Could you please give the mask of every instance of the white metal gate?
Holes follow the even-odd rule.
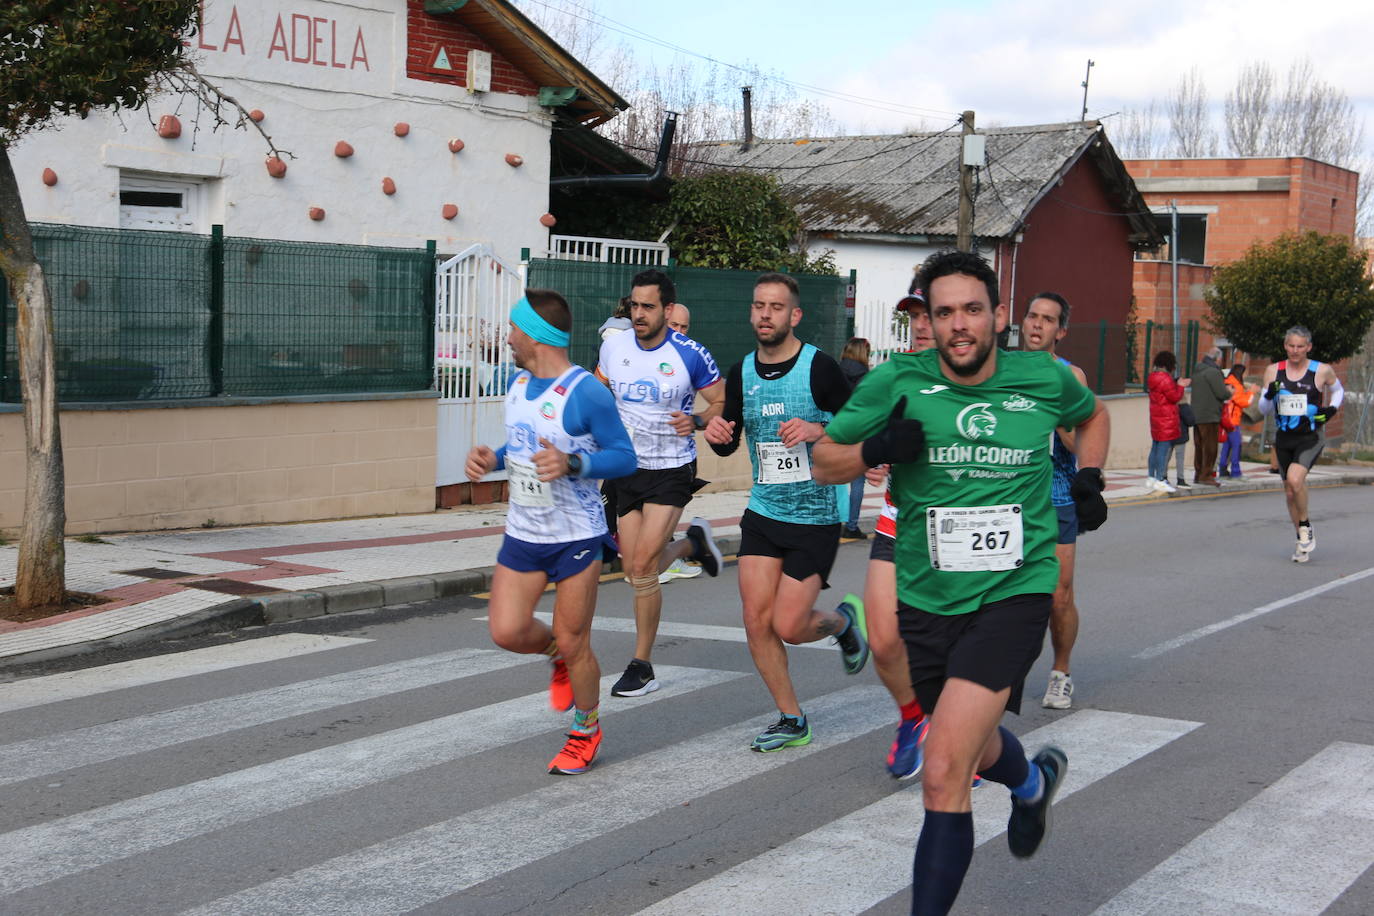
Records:
[[[509,380],[517,370],[506,341],[511,306],[523,295],[524,281],[520,270],[498,259],[489,245],[476,244],[444,262],[437,268],[435,311],[435,387],[438,392],[436,487],[465,482],[464,466],[468,451],[477,444],[501,445],[505,436],[503,403]],[[495,472],[485,479],[504,479],[504,472]]]
[[[867,303],[860,303],[856,309],[854,336],[869,340],[871,349],[870,364],[875,366],[884,361],[894,352],[905,352],[911,348],[909,321],[896,314],[891,303],[871,301]]]

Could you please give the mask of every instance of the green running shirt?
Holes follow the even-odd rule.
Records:
[[[825,431],[838,444],[856,444],[881,431],[901,396],[907,396],[904,416],[921,420],[927,440],[918,462],[892,467],[892,498],[900,511],[895,552],[899,598],[905,604],[945,615],[969,613],[988,603],[1022,594],[1053,593],[1057,582],[1057,515],[1050,498],[1051,472],[1050,443],[1056,427],[1074,428],[1093,414],[1096,397],[1046,352],[998,351],[995,375],[975,387],[956,384],[940,373],[937,350],[896,355],[870,372]]]

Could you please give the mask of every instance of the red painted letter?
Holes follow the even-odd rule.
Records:
[[[284,60],[289,60],[288,48],[281,16],[282,15],[278,14],[271,43],[268,54],[270,60],[275,52],[280,51]]]
[[[241,55],[245,54],[245,49],[242,34],[241,25],[237,13],[237,8],[235,6],[231,8],[231,15],[229,25],[226,31],[226,36],[223,43],[224,51],[228,51],[231,45],[237,45]]]
[[[199,25],[197,32],[197,41],[199,49],[208,50],[218,50],[217,46],[207,44],[205,41],[205,21],[204,0],[200,0],[198,21]]]
[[[316,17],[312,18],[311,33],[311,61],[314,65],[321,66],[327,66],[327,62],[321,58],[318,52],[319,47],[324,41],[322,26],[331,21],[323,18]]]
[[[350,69],[353,69],[356,63],[361,62],[366,70],[370,72],[362,29],[359,27],[356,35],[352,59],[350,62]]]
[[[311,22],[310,17],[299,14],[291,14],[292,27],[291,38],[291,61],[299,63],[310,63],[310,44]],[[304,41],[298,41],[299,32],[298,23],[304,25],[305,32]],[[303,56],[297,52],[304,50]]]
[[[331,46],[330,65],[334,68],[345,69],[347,65],[337,59],[337,21],[331,20]]]

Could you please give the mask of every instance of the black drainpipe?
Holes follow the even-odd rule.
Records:
[[[550,186],[559,188],[580,187],[649,187],[666,178],[670,151],[675,132],[678,113],[667,111],[653,171],[647,174],[632,175],[582,176],[559,177],[550,179]]]

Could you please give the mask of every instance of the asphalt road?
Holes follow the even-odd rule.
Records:
[[[747,742],[776,717],[741,639],[734,565],[717,578],[674,582],[665,588],[665,625],[654,655],[664,689],[643,699],[603,699],[605,742],[597,766],[582,778],[549,777],[544,767],[561,745],[565,718],[546,709],[546,666],[491,649],[477,598],[302,622],[67,663],[0,689],[0,909],[4,914],[317,913],[906,913],[920,782],[894,783],[881,768],[896,715],[872,671],[848,679],[833,649],[791,649],[792,671],[816,736],[808,748],[752,755]],[[1026,713],[1007,722],[1031,746],[1051,737],[1067,748],[1071,770],[1046,847],[1029,863],[1011,859],[1004,842],[1006,791],[992,784],[974,793],[979,844],[956,913],[1198,913],[1374,913],[1374,730],[1368,660],[1374,647],[1374,557],[1369,536],[1374,487],[1314,491],[1311,508],[1318,544],[1310,564],[1291,564],[1292,534],[1278,493],[1114,506],[1108,526],[1080,541],[1078,592],[1083,625],[1073,667],[1077,693],[1069,714],[1040,709],[1048,649],[1028,681]],[[630,590],[620,581],[603,586],[594,643],[609,685],[633,649]],[[825,601],[861,585],[868,543],[844,545]]]

